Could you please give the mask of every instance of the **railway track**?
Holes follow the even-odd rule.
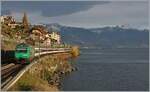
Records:
[[[10,67],[16,65],[13,63],[9,63],[7,64],[2,64],[1,67],[1,71]]]
[[[9,80],[12,80],[16,75],[24,66],[25,65],[17,64],[9,63],[11,64],[8,64],[4,66],[2,66],[1,71],[1,89],[3,89],[6,85],[7,84],[11,81]]]
[[[32,60],[33,62],[28,65],[17,64],[13,63],[6,64],[2,64],[1,69],[1,89],[4,91],[8,90],[11,86],[15,84],[15,83],[28,69],[34,64],[38,62],[37,60],[38,58],[36,57],[45,55],[49,54],[51,54],[60,53],[68,52],[71,50],[65,49],[67,50],[62,49],[60,50],[58,50],[54,51],[56,50],[50,51],[44,51],[37,53],[36,52],[33,60]]]

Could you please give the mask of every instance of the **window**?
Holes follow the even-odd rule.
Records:
[[[27,53],[27,49],[18,49],[15,51],[23,53]]]

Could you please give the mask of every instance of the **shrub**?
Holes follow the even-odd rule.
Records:
[[[74,46],[72,47],[71,48],[71,53],[73,57],[77,57],[80,53],[79,51],[79,47],[78,46]]]

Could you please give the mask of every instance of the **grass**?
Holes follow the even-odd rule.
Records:
[[[54,87],[50,87],[48,83],[46,82],[48,81],[43,81],[42,79],[35,75],[30,73],[31,72],[28,72],[24,74],[21,78],[22,79],[19,79],[17,83],[16,82],[15,86],[14,86],[9,90],[14,91],[18,90],[23,91],[34,91],[32,90],[36,91],[40,90],[44,91],[48,90],[53,91],[51,90],[55,91],[59,90],[55,87],[54,89]]]
[[[60,83],[57,83],[61,81],[59,80],[60,76],[60,72],[67,72],[71,70],[72,68],[71,64],[67,60],[71,55],[67,53],[64,53],[52,55],[46,56],[44,56],[38,60],[40,61],[34,65],[22,76],[10,90],[13,91],[18,91],[16,90],[23,91],[58,91],[59,89],[58,85],[56,85]]]

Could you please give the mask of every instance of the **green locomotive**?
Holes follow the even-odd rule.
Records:
[[[20,43],[22,44],[18,44],[15,49],[15,57],[17,61],[17,63],[24,63],[22,64],[26,63],[26,64],[30,63],[34,56],[34,51],[32,47],[32,46],[29,45],[24,43]]]

